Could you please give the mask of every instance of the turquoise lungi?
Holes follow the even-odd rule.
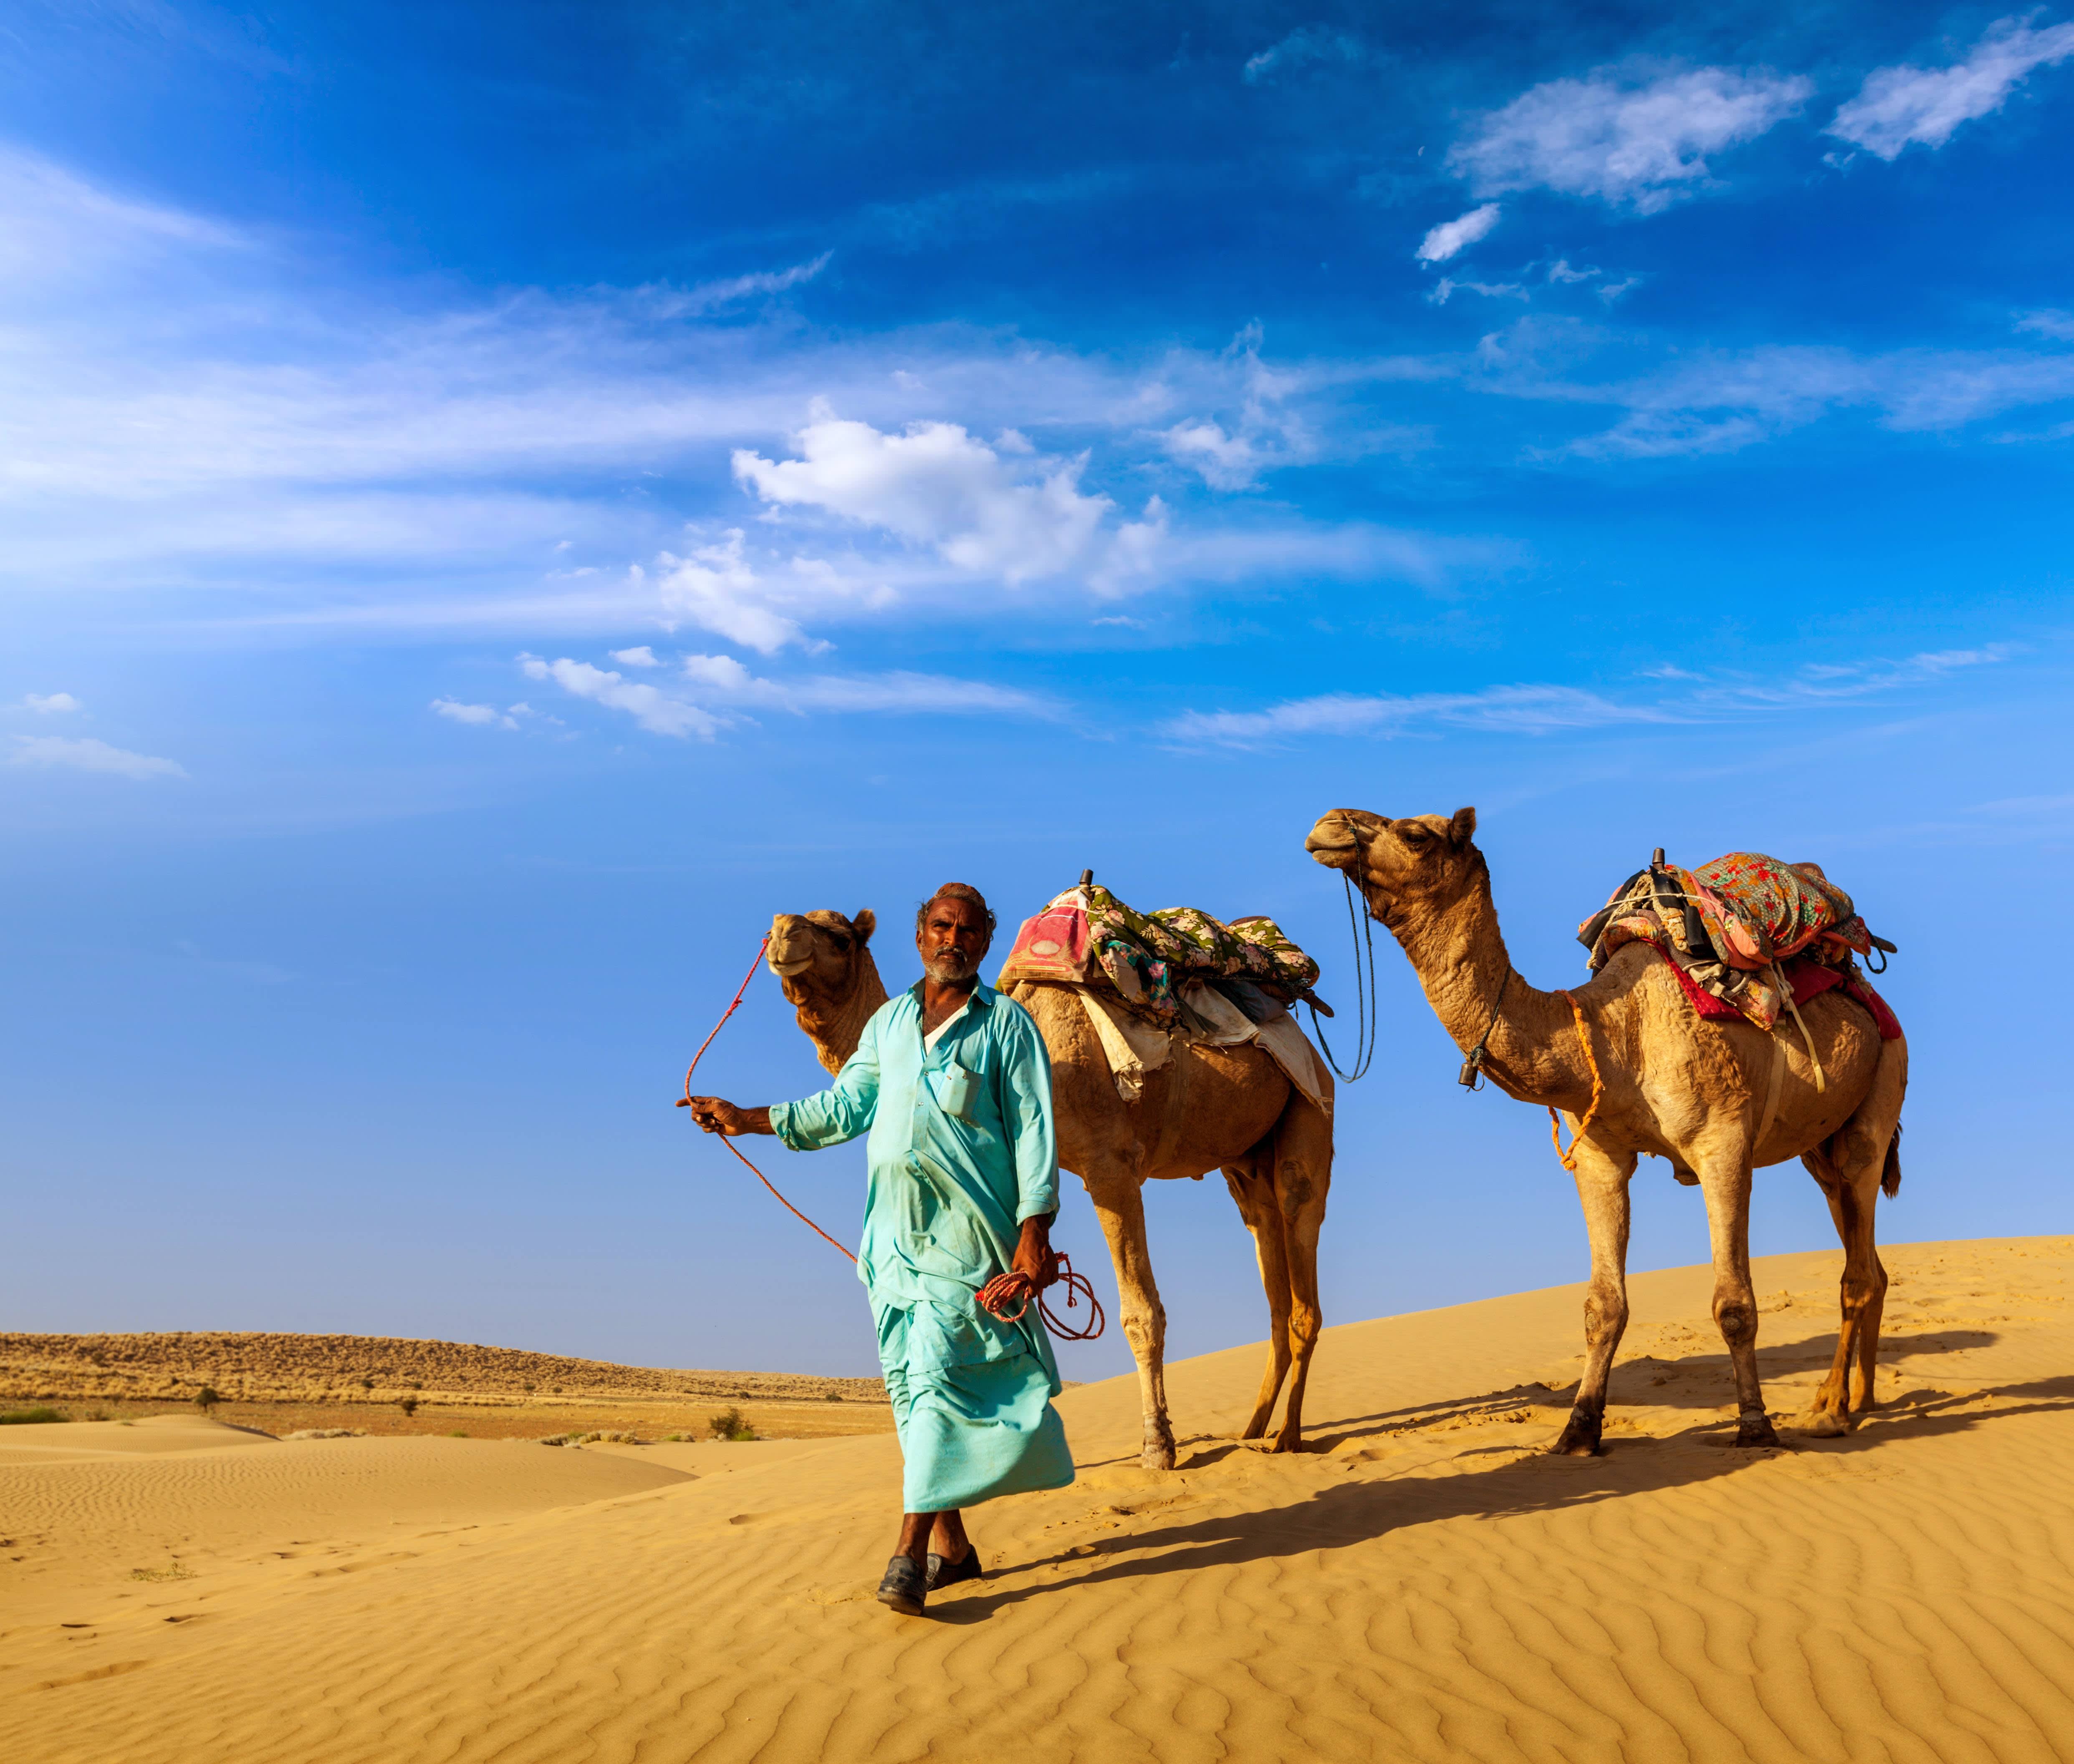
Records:
[[[1016,1002],[979,983],[966,1010],[928,1047],[921,1036],[919,987],[893,998],[866,1024],[856,1050],[826,1092],[771,1108],[772,1129],[791,1150],[812,1150],[868,1134],[868,1192],[857,1267],[873,1311],[880,1357],[903,1449],[904,1511],[940,1512],[1008,1494],[1068,1486],[1074,1473],[1062,1423],[1050,1403],[1061,1389],[1055,1357],[1035,1303],[1013,1323],[993,1316],[977,1303],[979,1289],[1011,1266],[1023,1221],[1052,1214],[1058,1206],[1056,1151],[1048,1056],[1032,1019]]]

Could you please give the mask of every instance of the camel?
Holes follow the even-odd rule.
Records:
[[[1313,1105],[1258,1046],[1177,1047],[1165,1068],[1146,1072],[1139,1098],[1126,1103],[1119,1095],[1101,1043],[1072,987],[1025,981],[1012,994],[1035,1019],[1051,1060],[1060,1163],[1081,1177],[1101,1221],[1115,1268],[1122,1322],[1140,1378],[1144,1467],[1171,1470],[1176,1456],[1164,1385],[1165,1314],[1151,1266],[1141,1192],[1145,1180],[1194,1177],[1219,1168],[1254,1239],[1270,1317],[1268,1361],[1244,1438],[1264,1437],[1286,1378],[1288,1397],[1275,1452],[1300,1450],[1303,1390],[1322,1324],[1316,1254],[1330,1183],[1333,1141],[1329,1113]],[[825,1068],[834,1074],[855,1048],[865,1023],[887,997],[869,946],[876,918],[868,908],[850,919],[828,911],[775,916],[768,960]]]
[[[1631,1177],[1641,1153],[1668,1159],[1679,1180],[1700,1188],[1707,1205],[1715,1279],[1712,1312],[1730,1355],[1740,1416],[1735,1444],[1754,1448],[1779,1444],[1762,1402],[1755,1354],[1758,1319],[1749,1267],[1748,1210],[1754,1168],[1799,1156],[1823,1188],[1845,1253],[1839,1340],[1828,1378],[1796,1426],[1819,1436],[1848,1431],[1853,1412],[1870,1405],[1886,1276],[1874,1245],[1876,1190],[1894,1195],[1900,1182],[1898,1136],[1907,1076],[1906,1040],[1882,1041],[1867,1011],[1834,989],[1800,1007],[1827,1083],[1819,1085],[1807,1042],[1790,1018],[1771,1035],[1746,1022],[1700,1019],[1663,956],[1640,942],[1621,947],[1589,982],[1572,990],[1592,1054],[1564,994],[1535,989],[1513,969],[1498,923],[1485,859],[1473,842],[1477,812],[1466,807],[1452,816],[1395,820],[1355,810],[1333,810],[1317,821],[1305,845],[1317,862],[1346,873],[1405,951],[1437,1016],[1465,1055],[1489,1032],[1484,1071],[1509,1096],[1564,1112],[1574,1135],[1573,1171],[1590,1239],[1591,1272],[1584,1307],[1586,1366],[1569,1419],[1549,1451],[1580,1456],[1599,1450],[1612,1361],[1629,1317],[1625,1279]],[[1605,1090],[1583,1133],[1577,1128],[1593,1103],[1593,1056]]]

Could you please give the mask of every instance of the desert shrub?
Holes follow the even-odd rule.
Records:
[[[451,1431],[448,1436],[453,1438],[466,1438],[469,1437],[468,1431],[463,1428],[457,1428]]]
[[[33,1408],[0,1413],[0,1424],[40,1424],[66,1422],[69,1416],[52,1407],[39,1407]]]
[[[841,1393],[831,1391],[826,1394],[825,1400],[831,1403],[842,1403],[845,1399]]]
[[[419,1400],[415,1395],[399,1399],[398,1407],[407,1417],[413,1416],[419,1405]]]
[[[193,1571],[181,1565],[176,1559],[164,1569],[136,1568],[132,1570],[130,1577],[134,1580],[150,1582],[162,1582],[181,1580],[195,1577]]]
[[[743,1416],[738,1408],[731,1407],[709,1418],[709,1428],[716,1439],[737,1442],[753,1441],[758,1437],[754,1428]]]
[[[206,1417],[221,1400],[219,1394],[210,1386],[204,1385],[192,1399]]]

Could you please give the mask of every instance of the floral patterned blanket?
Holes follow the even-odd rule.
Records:
[[[1283,1002],[1312,997],[1320,967],[1269,918],[1254,915],[1225,923],[1196,908],[1178,907],[1140,914],[1101,886],[1090,884],[1069,890],[1024,924],[994,984],[1003,988],[1028,979],[1106,986],[1139,1013],[1167,1021],[1179,1016],[1176,992],[1192,980],[1248,981]]]
[[[1788,864],[1760,853],[1733,853],[1694,870],[1658,863],[1629,878],[1578,931],[1596,973],[1616,949],[1635,940],[1650,942],[1671,959],[1689,984],[1733,1006],[1756,1026],[1769,1030],[1787,1004],[1779,965],[1795,956],[1859,978],[1854,956],[1894,947],[1872,937],[1850,898],[1812,863]]]

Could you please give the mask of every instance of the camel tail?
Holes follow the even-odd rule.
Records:
[[[1881,1184],[1882,1192],[1890,1199],[1897,1196],[1902,1181],[1902,1171],[1900,1158],[1901,1124],[1897,1121],[1887,1149]]]

